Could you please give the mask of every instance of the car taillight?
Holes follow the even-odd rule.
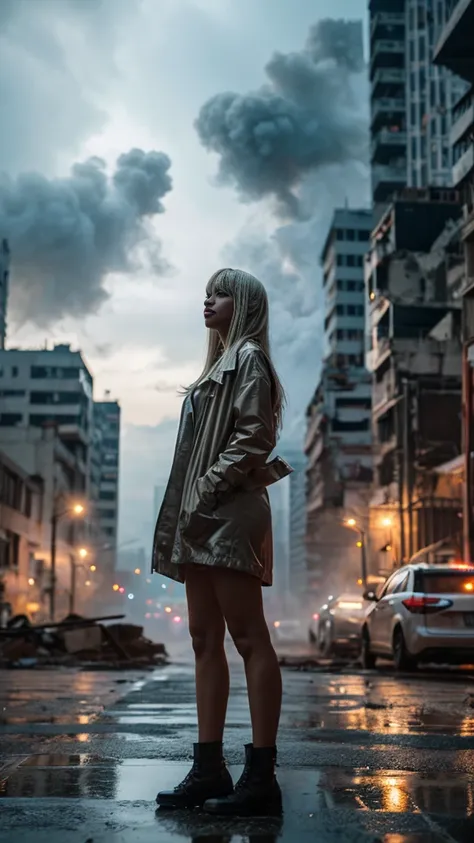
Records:
[[[418,613],[422,614],[441,611],[446,609],[452,606],[452,601],[448,599],[439,597],[433,597],[421,595],[412,595],[412,596],[402,601],[404,606],[412,613]]]

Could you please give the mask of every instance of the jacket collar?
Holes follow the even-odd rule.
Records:
[[[235,371],[237,367],[239,348],[233,348],[226,352],[220,359],[211,371],[208,376],[209,379],[220,384],[224,383],[223,382],[225,372]]]
[[[235,371],[237,367],[239,355],[244,349],[254,348],[258,348],[258,344],[251,340],[247,340],[240,346],[235,346],[224,353],[209,374],[208,379],[220,384],[223,384],[224,374],[227,372]]]

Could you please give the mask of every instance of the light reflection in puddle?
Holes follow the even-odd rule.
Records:
[[[448,815],[460,817],[471,817],[474,812],[474,782],[470,777],[444,773],[422,774],[394,771],[382,771],[375,773],[360,770],[353,775],[340,770],[328,771],[324,775],[323,785],[331,794],[332,798],[337,806],[351,807],[366,811],[383,811],[395,813],[419,812]]]
[[[451,714],[434,710],[411,708],[404,710],[397,707],[396,714],[390,705],[381,706],[381,710],[359,706],[352,710],[348,708],[344,711],[334,711],[328,710],[295,719],[291,725],[302,728],[327,729],[339,729],[375,732],[381,734],[445,734],[470,737],[474,735],[474,717],[470,715],[466,716]]]

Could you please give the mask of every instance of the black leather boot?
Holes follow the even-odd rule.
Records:
[[[210,798],[224,798],[233,793],[233,783],[224,761],[221,741],[211,743],[200,743],[194,744],[194,762],[190,771],[183,781],[171,791],[164,791],[157,794],[156,801],[160,807],[178,809],[200,807]]]
[[[204,805],[204,810],[211,814],[227,816],[257,816],[262,817],[277,816],[282,813],[282,794],[275,775],[275,771],[277,752],[275,747],[267,748],[254,748],[253,744],[245,745],[246,761],[244,770],[232,794],[224,798],[209,798]]]

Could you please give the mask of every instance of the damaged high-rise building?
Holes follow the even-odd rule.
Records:
[[[372,211],[343,208],[335,211],[321,257],[325,299],[325,352],[320,380],[307,411],[307,432],[305,449],[307,457],[307,512],[306,527],[308,582],[309,592],[316,598],[327,594],[327,590],[350,590],[360,576],[361,550],[357,546],[357,536],[344,524],[348,517],[356,515],[366,519],[372,475],[371,431],[371,377],[365,368],[364,347],[365,302],[363,265],[372,226]]]
[[[372,233],[370,251],[366,261],[367,325],[367,367],[372,373],[372,422],[375,476],[370,516],[372,566],[381,573],[407,559],[419,549],[459,531],[459,506],[436,496],[434,467],[459,455],[461,447],[461,315],[459,298],[455,298],[456,280],[464,260],[458,231],[461,212],[458,194],[453,190],[424,190],[408,189],[389,206]]]

